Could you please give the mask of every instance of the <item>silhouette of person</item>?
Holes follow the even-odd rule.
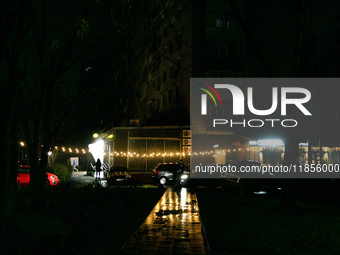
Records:
[[[183,160],[184,159],[180,159],[179,164],[181,169],[182,168],[183,168],[184,165]]]
[[[87,171],[87,175],[89,176],[93,176],[93,167],[91,163],[88,163]]]
[[[184,168],[184,166],[183,159],[180,159],[179,164],[179,165],[176,175],[176,181],[178,184],[181,180],[181,176],[183,172]]]
[[[96,172],[96,179],[98,175],[98,178],[100,178],[101,166],[102,165],[100,159],[98,158],[95,164]]]

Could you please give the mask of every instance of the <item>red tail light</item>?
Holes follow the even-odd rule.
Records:
[[[159,174],[160,170],[156,169],[155,172],[156,175]]]

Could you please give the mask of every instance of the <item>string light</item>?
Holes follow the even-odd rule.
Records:
[[[243,149],[241,148],[237,148],[233,149],[229,149],[213,151],[187,152],[176,152],[172,151],[168,152],[159,152],[159,151],[140,154],[134,151],[135,152],[129,152],[131,151],[126,152],[120,151],[122,152],[115,151],[109,154],[110,153],[104,153],[104,155],[109,155],[117,157],[150,157],[154,158],[159,157],[173,157],[180,156],[178,157],[184,156],[182,157],[189,156],[196,156],[200,155],[205,156],[211,156],[215,157],[216,154],[221,154],[225,155],[228,153],[233,152],[240,151]],[[86,149],[82,148],[82,149],[67,147],[60,147],[62,151],[62,152],[75,153],[82,153],[84,154],[92,152],[88,149]],[[250,151],[249,150],[255,151],[254,150],[258,151],[260,149],[257,147],[244,148],[244,150]],[[328,147],[323,149],[324,151],[328,152],[334,149],[328,148]],[[26,145],[22,142],[20,142],[20,145],[22,146]],[[58,146],[55,146],[54,149],[58,151]]]

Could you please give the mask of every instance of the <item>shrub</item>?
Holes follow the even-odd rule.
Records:
[[[67,182],[72,174],[73,168],[71,165],[60,164],[56,164],[52,166],[51,171],[59,178],[60,182]]]

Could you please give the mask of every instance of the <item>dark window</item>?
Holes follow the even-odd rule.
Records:
[[[181,60],[180,57],[177,61],[176,65],[174,67],[173,74],[173,78],[176,78],[177,77],[179,72],[181,68]]]
[[[218,44],[215,42],[208,42],[206,45],[206,55],[209,56],[218,56],[219,52]]]
[[[227,42],[220,42],[216,41],[214,42],[208,42],[206,45],[206,53],[208,56],[223,57],[229,57],[230,54],[228,44]]]
[[[167,95],[165,94],[163,94],[163,107],[166,106],[167,102]]]
[[[174,67],[172,64],[169,69],[169,76],[170,78],[174,78]]]
[[[159,75],[158,77],[157,88],[158,92],[159,91],[161,87],[161,81],[162,83],[161,79],[161,75]]]
[[[166,82],[167,78],[167,71],[163,71],[163,82]]]
[[[179,70],[181,67],[181,59],[180,57],[177,61],[177,69]]]
[[[244,42],[240,42],[240,43],[235,44],[235,58],[244,58],[245,56],[245,44]]]
[[[173,44],[170,40],[169,45],[169,53],[172,53],[173,51]]]
[[[156,79],[153,79],[150,84],[150,91],[153,92],[156,90]]]
[[[182,40],[180,36],[180,34],[176,39],[176,43],[175,41],[176,45],[176,50],[180,50],[180,49],[182,45]]]
[[[142,90],[142,98],[145,98],[147,95],[147,86],[144,86]]]
[[[157,107],[156,105],[157,109],[156,107],[157,111],[160,107],[160,99],[157,99]]]
[[[170,104],[173,100],[174,99],[173,90],[169,90],[169,102]]]
[[[158,70],[159,68],[160,63],[161,59],[161,56],[159,55],[157,55],[153,57],[153,66],[154,70]]]
[[[179,100],[180,98],[180,86],[178,86],[176,87],[175,96],[175,101],[177,102],[181,101]]]
[[[156,109],[156,100],[154,99],[153,98],[149,104],[149,114],[154,114]]]
[[[219,45],[219,56],[224,57],[228,57],[228,44],[224,42],[220,42]]]
[[[144,66],[142,70],[142,77],[144,80],[147,76],[147,68],[148,70],[147,66]]]

